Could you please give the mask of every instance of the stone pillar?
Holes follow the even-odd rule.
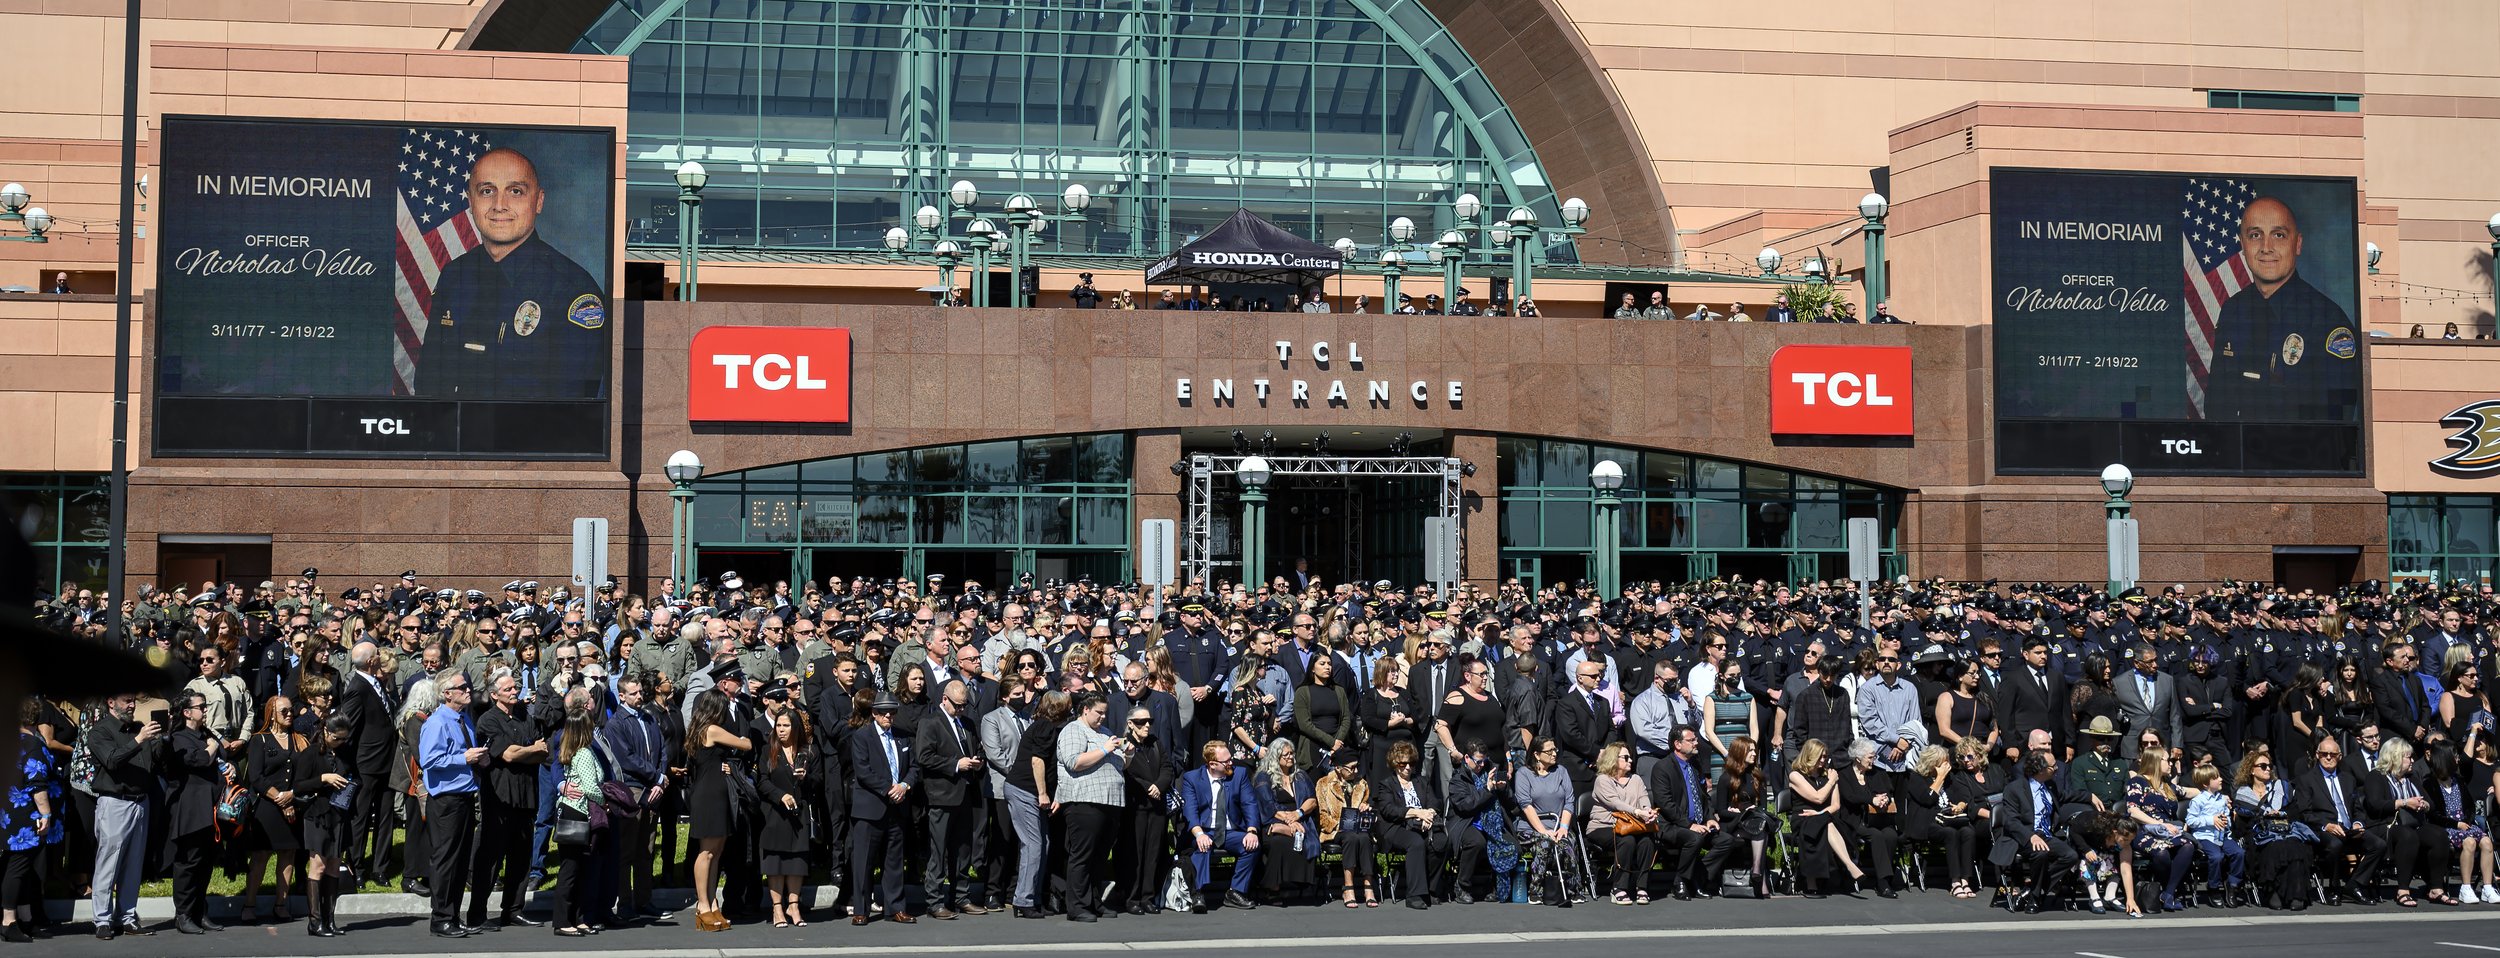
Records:
[[[1182,457],[1181,439],[1176,430],[1142,430],[1136,433],[1132,445],[1132,523],[1150,519],[1174,519],[1179,527],[1175,535],[1185,537],[1187,532],[1182,495],[1184,480],[1171,472],[1170,465]],[[1131,567],[1143,575],[1142,543],[1132,542]],[[1185,555],[1185,550],[1175,541],[1175,556]],[[1130,534],[1135,539],[1136,528],[1133,523]]]
[[[1475,466],[1475,474],[1461,480],[1461,505],[1463,564],[1464,579],[1481,588],[1492,589],[1500,583],[1497,439],[1493,434],[1457,432],[1451,434],[1451,455]]]

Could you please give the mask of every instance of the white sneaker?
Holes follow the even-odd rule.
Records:
[[[2483,903],[2488,904],[2500,904],[2500,888],[2496,888],[2493,884],[2487,882],[2481,886],[2479,890]]]
[[[2461,904],[2478,904],[2483,902],[2472,885],[2460,885],[2456,896]]]

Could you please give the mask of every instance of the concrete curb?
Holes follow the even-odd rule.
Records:
[[[430,899],[404,893],[366,893],[345,895],[339,899],[338,914],[342,917],[427,917],[431,915]],[[88,899],[52,899],[45,902],[46,911],[54,921],[89,921],[94,917]],[[692,888],[654,890],[654,906],[676,913],[690,908],[695,900]],[[170,921],[174,916],[172,899],[165,897],[142,897],[137,905],[141,921]],[[241,896],[210,896],[208,902],[209,917],[222,922],[235,918],[241,910]],[[839,887],[832,885],[810,886],[801,892],[809,897],[809,908],[818,910],[835,908],[839,900]],[[552,908],[552,890],[533,893],[523,911],[545,912]],[[303,895],[293,895],[287,900],[290,913],[300,918],[307,908]],[[265,894],[261,898],[264,920],[272,897]],[[495,909],[500,912],[503,895],[492,896]]]

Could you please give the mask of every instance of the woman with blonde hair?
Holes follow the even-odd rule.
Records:
[[[1955,770],[1950,750],[1941,745],[1930,745],[1920,749],[1901,787],[1904,811],[1904,835],[1913,842],[1935,842],[1945,849],[1952,895],[1958,898],[1976,898],[1975,858],[1982,829],[1968,802],[1954,801],[1949,782]],[[1974,734],[1963,739],[1975,742],[1983,741]]]
[[[1840,791],[1838,774],[1826,765],[1830,749],[1819,739],[1809,739],[1801,747],[1786,776],[1791,826],[1798,842],[1798,881],[1805,897],[1812,899],[1826,898],[1831,860],[1837,860],[1847,872],[1853,885],[1864,873],[1848,854],[1847,844],[1839,832]]]
[[[1651,900],[1646,886],[1658,839],[1659,813],[1652,803],[1647,784],[1634,771],[1629,751],[1622,742],[1604,745],[1597,759],[1597,775],[1592,786],[1590,811],[1586,831],[1592,843],[1609,855],[1613,864],[1609,878],[1613,902],[1618,905],[1646,904]]]
[[[2370,774],[2363,777],[2363,818],[2370,831],[2381,833],[2387,852],[2383,865],[2396,888],[2394,900],[2401,907],[2419,907],[2412,890],[2416,883],[2429,886],[2423,896],[2434,903],[2451,905],[2460,903],[2439,886],[2448,872],[2451,847],[2443,830],[2433,820],[2428,799],[2414,779],[2414,748],[2402,738],[2390,738],[2382,744]]]

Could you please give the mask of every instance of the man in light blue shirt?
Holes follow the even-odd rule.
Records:
[[[460,923],[458,912],[461,896],[468,886],[469,851],[474,839],[478,782],[475,767],[485,760],[486,749],[478,744],[477,732],[467,713],[473,694],[467,675],[447,670],[436,679],[443,701],[422,725],[418,761],[425,794],[428,834],[432,841],[432,932],[436,937],[463,938],[482,932]]]
[[[1888,648],[1878,653],[1878,678],[1862,684],[1857,693],[1857,713],[1860,736],[1877,743],[1876,767],[1892,772],[1901,772],[1908,768],[1925,739],[1924,725],[1920,718],[1916,684],[1900,678],[1900,650]]]

